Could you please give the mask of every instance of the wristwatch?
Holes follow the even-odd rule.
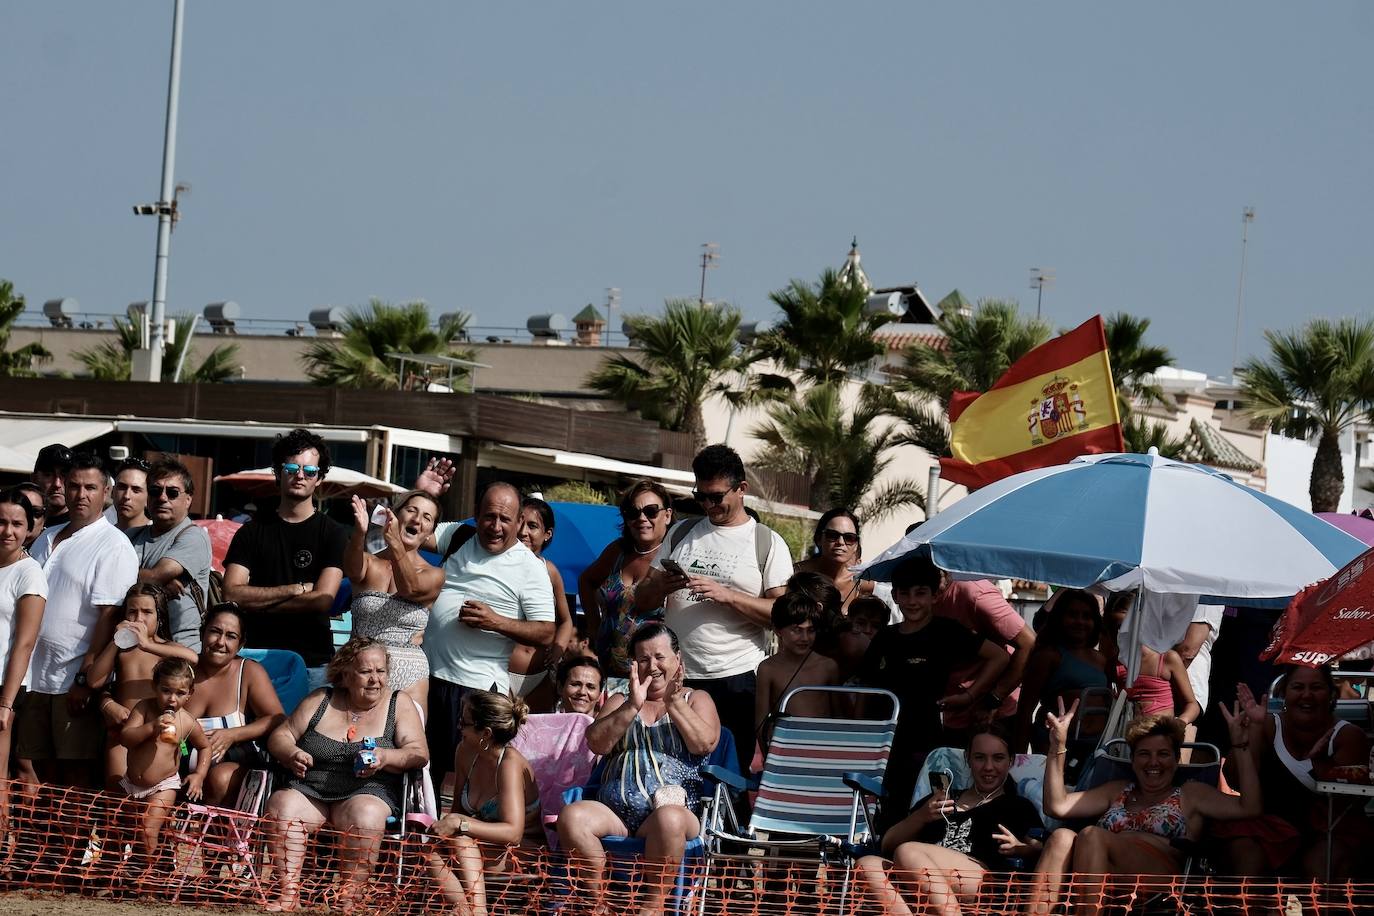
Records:
[[[90,686],[89,685],[87,674],[83,671],[79,671],[75,676],[74,681],[74,686],[86,688]]]
[[[464,818],[460,820],[458,827],[458,833],[464,835],[468,834],[470,827],[470,823],[468,819]]]

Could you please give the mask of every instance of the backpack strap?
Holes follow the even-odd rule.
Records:
[[[767,564],[774,546],[773,530],[760,522],[756,522],[755,533],[755,544],[756,558],[761,579],[760,592],[761,598],[767,590],[765,577]]]
[[[667,558],[671,558],[673,554],[690,532],[709,520],[704,516],[700,516],[694,520],[676,525],[673,530],[669,533]]]
[[[773,530],[767,526],[757,522],[754,534],[756,560],[761,577],[760,598],[767,589],[763,585],[766,568],[774,546]],[[701,516],[694,520],[678,524],[668,534],[668,550],[666,557],[670,558],[689,533],[708,521],[707,517]]]
[[[453,534],[441,560],[441,566],[444,564],[476,534],[476,527],[463,523]]]

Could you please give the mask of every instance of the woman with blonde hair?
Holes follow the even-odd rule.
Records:
[[[455,779],[452,808],[435,826],[433,832],[444,840],[442,851],[430,853],[430,868],[449,903],[460,916],[486,916],[485,872],[501,873],[510,865],[509,847],[539,847],[545,843],[539,792],[530,763],[511,743],[530,714],[524,700],[492,692],[472,691],[463,700],[460,741],[454,760]],[[507,848],[493,850],[489,860],[483,856],[482,844]],[[449,866],[448,859],[457,859],[457,877]]]

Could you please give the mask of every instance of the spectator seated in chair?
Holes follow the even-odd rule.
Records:
[[[1239,796],[1227,794],[1198,780],[1175,784],[1185,727],[1176,717],[1158,714],[1134,719],[1124,733],[1130,749],[1133,779],[1109,781],[1086,791],[1067,792],[1064,783],[1065,745],[1077,703],[1065,710],[1060,700],[1058,714],[1048,713],[1049,750],[1046,766],[1044,809],[1048,816],[1063,820],[1098,819],[1078,832],[1066,827],[1055,830],[1046,842],[1039,862],[1032,913],[1048,913],[1058,901],[1064,876],[1074,872],[1079,914],[1099,912],[1104,876],[1109,874],[1178,875],[1185,855],[1171,841],[1199,839],[1206,820],[1234,820],[1256,816],[1262,809],[1256,758],[1262,722],[1254,721],[1242,707],[1234,712],[1221,707],[1229,726],[1239,777]]]
[[[590,906],[608,911],[604,895],[605,850],[600,841],[605,836],[634,836],[646,839],[646,870],[641,913],[661,913],[667,893],[674,882],[687,842],[700,834],[700,823],[695,812],[701,791],[700,767],[720,740],[721,728],[711,697],[703,691],[684,688],[681,656],[676,635],[665,624],[652,622],[635,629],[628,646],[635,663],[630,669],[629,695],[616,694],[609,699],[586,734],[589,749],[607,757],[602,782],[596,799],[575,802],[563,811],[557,823],[561,847],[569,851],[572,874],[581,879]]]
[[[961,914],[960,904],[976,899],[985,873],[1014,870],[1010,859],[1024,860],[1038,856],[1042,843],[1028,835],[1044,826],[1033,803],[1017,793],[1015,782],[1008,777],[1014,759],[1005,733],[998,726],[977,727],[965,752],[973,783],[964,789],[952,787],[947,780],[911,808],[911,812],[882,836],[882,854],[891,857],[891,863],[878,856],[865,856],[858,863],[868,888],[889,916],[912,916],[908,899],[929,904],[928,912],[949,916]]]
[[[430,870],[455,912],[483,916],[486,912],[484,872],[506,872],[512,863],[505,849],[496,849],[487,859],[479,845],[537,848],[545,844],[540,794],[530,762],[511,744],[530,715],[524,700],[486,691],[468,692],[463,702],[460,740],[454,763],[456,778],[451,812],[437,822],[432,832],[443,839],[443,846],[429,854]],[[448,859],[457,858],[459,876],[453,875]]]
[[[290,772],[286,787],[273,793],[268,803],[269,847],[279,885],[278,897],[268,908],[279,912],[299,907],[300,875],[309,837],[327,822],[343,834],[338,862],[344,902],[353,897],[370,876],[388,819],[400,816],[404,774],[426,765],[429,756],[417,709],[407,696],[390,688],[386,647],[372,640],[356,637],[343,646],[328,665],[329,686],[310,693],[268,740],[268,750]],[[365,747],[369,737],[375,748]]]

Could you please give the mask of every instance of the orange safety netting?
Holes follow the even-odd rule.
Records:
[[[1374,883],[1338,884],[1203,876],[1069,875],[1054,896],[1029,874],[891,874],[889,886],[837,853],[828,861],[770,860],[744,854],[691,859],[678,871],[639,861],[608,862],[599,896],[587,862],[545,850],[476,849],[416,833],[378,838],[344,834],[323,826],[308,841],[288,840],[270,821],[247,814],[180,804],[167,812],[155,853],[145,852],[147,805],[119,796],[46,786],[30,792],[12,783],[9,810],[0,835],[0,891],[49,892],[112,899],[151,898],[162,902],[215,907],[265,907],[282,899],[284,850],[300,857],[299,904],[304,909],[327,907],[379,914],[420,914],[443,910],[462,915],[632,913],[661,902],[667,911],[715,916],[788,916],[932,913],[1110,912],[1146,914],[1374,914]],[[352,860],[364,863],[358,886],[347,888],[339,877]],[[478,854],[482,857],[484,877],[476,883]]]

